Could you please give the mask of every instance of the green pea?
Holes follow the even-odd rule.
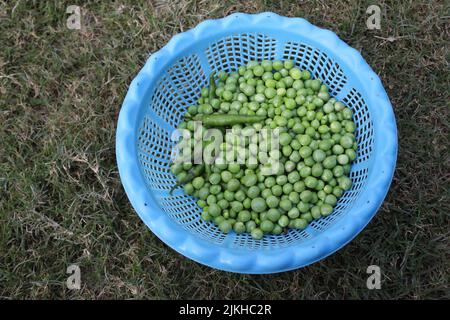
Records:
[[[272,208],[267,211],[267,219],[268,219],[273,222],[277,222],[280,217],[280,213],[278,209],[274,208]]]
[[[337,202],[337,198],[333,194],[329,194],[325,197],[324,202],[324,203],[328,204],[332,206],[334,206]]]
[[[307,203],[311,201],[312,197],[312,192],[308,190],[305,190],[300,193],[300,198],[303,202]]]
[[[324,168],[329,169],[331,169],[335,167],[336,165],[336,156],[328,156],[330,157],[326,157],[323,161],[323,164]]]
[[[264,74],[265,70],[262,66],[258,65],[253,68],[253,74],[258,77],[260,77]]]
[[[332,172],[333,172],[334,177],[338,178],[344,175],[344,168],[341,166],[335,166],[337,167],[333,168]]]
[[[202,187],[198,192],[198,198],[200,198],[202,200],[206,200],[209,194],[209,189],[206,187]]]
[[[210,221],[212,218],[208,211],[204,210],[201,214],[201,218],[206,221]]]
[[[288,211],[292,208],[292,202],[288,199],[284,199],[279,202],[279,204],[280,208],[285,211],[287,212]]]
[[[285,175],[280,175],[276,177],[276,183],[281,186],[287,183],[287,176]]]
[[[329,169],[324,169],[322,174],[320,178],[324,181],[326,182],[331,181],[332,178],[333,180],[333,172]]]
[[[244,208],[249,209],[251,208],[251,200],[250,198],[246,198],[243,202]]]
[[[251,231],[251,235],[253,239],[258,240],[262,239],[264,234],[262,230],[260,228],[256,228],[256,227]]]
[[[321,211],[319,206],[313,206],[310,211],[311,215],[313,219],[319,219],[321,216]]]
[[[272,71],[272,62],[268,60],[263,60],[261,63],[261,67],[263,67],[266,72]]]
[[[324,150],[322,151],[327,151],[331,149],[333,145],[331,141],[329,140],[323,140],[319,142],[319,149]]]
[[[345,154],[341,154],[337,156],[337,162],[342,165],[345,165],[349,163],[350,162],[349,157]]]
[[[305,190],[305,183],[303,181],[299,181],[294,183],[293,188],[295,192],[299,193]]]
[[[304,213],[308,212],[310,209],[310,205],[307,203],[302,201],[297,204],[297,209],[298,207],[299,212]]]
[[[266,200],[266,203],[269,208],[276,208],[279,204],[279,200],[276,196],[272,195],[273,196],[269,196]]]
[[[277,224],[275,224],[273,229],[272,232],[273,235],[279,235],[283,232],[283,228]]]
[[[336,112],[342,111],[345,107],[345,105],[341,102],[335,102],[334,104],[334,108]]]
[[[245,223],[246,228],[246,232],[251,233],[257,226],[255,222],[256,221],[250,220]]]
[[[306,178],[306,177],[311,175],[312,171],[311,167],[305,166],[300,169],[299,173],[301,177]]]
[[[294,80],[298,80],[302,78],[302,73],[300,69],[296,68],[293,68],[289,70],[289,74]]]
[[[221,172],[221,178],[224,183],[228,183],[233,177],[233,174],[232,176],[231,172],[225,170]]]
[[[265,233],[271,233],[274,227],[274,223],[272,221],[268,220],[263,220],[265,221],[262,221],[260,226],[261,230]]]
[[[247,192],[247,196],[252,199],[253,199],[259,196],[260,192],[260,188],[256,186],[252,186],[248,188]]]
[[[302,117],[306,115],[307,111],[306,107],[303,106],[297,109],[297,115],[300,117]],[[304,102],[304,100],[303,103],[302,103],[295,101],[299,104],[303,104]],[[305,98],[303,96],[303,101]]]
[[[246,195],[244,191],[243,190],[239,190],[234,193],[234,199],[241,202],[246,198]]]
[[[308,70],[304,70],[303,72],[302,70],[302,78],[303,80],[307,80],[310,79],[311,75],[311,74]]]
[[[300,218],[305,220],[309,223],[310,222],[314,219],[311,214],[310,212],[306,212],[306,213],[301,214]]]
[[[344,192],[344,191],[341,187],[337,186],[335,187],[334,187],[332,192],[334,196],[336,196],[338,198],[342,196]]]
[[[304,158],[304,159],[309,157],[312,153],[312,149],[308,146],[303,146],[299,149],[299,153],[302,158]]]
[[[227,185],[227,189],[230,191],[234,191],[238,190],[240,186],[240,182],[236,178],[232,178],[232,179],[228,181]]]
[[[217,203],[217,199],[215,195],[211,194],[207,197],[206,201],[208,205],[215,204]]]
[[[246,222],[250,220],[251,219],[251,215],[249,211],[245,210],[244,210],[240,212],[239,212],[237,216],[237,220],[245,223]]]
[[[236,234],[240,234],[245,232],[246,230],[245,224],[242,222],[236,222],[233,227],[233,231],[234,230]]]
[[[293,191],[293,185],[291,183],[287,183],[282,186],[283,194],[287,195]]]
[[[279,139],[280,144],[283,146],[289,145],[292,140],[292,138],[290,134],[286,132],[280,134]]]
[[[183,171],[183,165],[179,163],[172,165],[171,168],[171,172],[175,175],[177,175]]]
[[[249,187],[254,186],[257,182],[257,177],[256,175],[252,173],[253,174],[244,175],[246,176],[242,177],[241,181],[245,186]]]
[[[311,89],[315,91],[315,92],[319,91],[320,88],[322,84],[320,80],[318,79],[316,79],[311,81]]]
[[[252,210],[259,213],[265,211],[267,208],[266,202],[263,198],[259,197],[255,198],[251,201],[251,206]]]
[[[355,150],[351,149],[347,149],[346,148],[345,153],[349,159],[349,161],[352,161],[356,159],[356,154]]]
[[[283,192],[282,186],[278,185],[274,185],[271,189],[272,194],[275,196],[281,196],[281,195]]]
[[[291,172],[296,169],[296,164],[292,161],[291,160],[287,160],[284,167],[285,167],[285,171],[287,172]]]
[[[220,199],[217,203],[217,204],[221,209],[225,209],[229,207],[229,202],[227,200],[223,199],[221,201]]]
[[[316,187],[318,182],[318,181],[315,177],[309,176],[305,178],[305,184],[307,187],[312,189]]]
[[[186,194],[191,195],[194,193],[194,188],[192,184],[193,183],[188,183],[186,184],[185,184],[183,188]]]
[[[288,199],[294,204],[296,204],[300,202],[300,200],[299,193],[295,192],[296,191],[291,191],[288,196]]]
[[[195,177],[192,182],[193,187],[198,190],[203,187],[204,183],[204,178],[200,176],[196,177]]]
[[[344,119],[348,120],[352,119],[353,114],[352,110],[348,108],[345,108],[341,111]]]
[[[298,140],[299,140],[300,144],[303,146],[308,146],[311,142],[312,139],[311,138],[309,135],[301,135]]]
[[[350,179],[348,177],[344,176],[338,179],[339,187],[341,187],[345,191],[350,189],[352,185],[352,183]]]
[[[284,66],[283,62],[278,60],[272,62],[273,69],[277,71],[281,70]]]
[[[320,209],[322,216],[327,216],[331,214],[333,210],[333,207],[331,205],[327,204],[322,204],[320,207]]]
[[[222,211],[222,209],[219,205],[215,204],[211,204],[208,208],[209,215],[210,214],[212,217],[216,217],[220,215]]]
[[[298,218],[294,220],[294,228],[297,229],[302,229],[306,228],[306,227],[308,223],[305,219],[299,218]]]
[[[298,79],[299,80],[295,79],[291,74],[291,76],[294,80],[293,84],[292,85],[293,88],[298,91],[299,90],[303,88],[304,88],[304,84],[302,80]],[[301,71],[300,73],[300,78],[301,76]],[[296,72],[295,70],[294,72]]]
[[[290,69],[294,68],[295,65],[293,60],[285,60],[284,63],[284,67],[286,70],[290,70]]]
[[[222,190],[221,186],[219,185],[212,185],[211,187],[210,185],[209,191],[212,195],[216,195],[220,193]]]
[[[275,97],[277,93],[277,92],[274,88],[270,87],[267,87],[264,91],[265,97],[269,99],[271,99]]]
[[[318,149],[313,152],[313,158],[315,162],[323,162],[326,157],[326,156],[325,152],[321,149]]]
[[[341,145],[337,144],[335,144],[332,148],[332,150],[333,154],[338,155],[344,153],[344,149]],[[347,150],[351,150],[353,149],[349,149]]]
[[[316,177],[320,177],[323,173],[323,168],[322,164],[318,163],[316,163],[312,166],[311,171],[312,176]]]
[[[347,149],[351,148],[353,144],[353,139],[349,136],[346,135],[342,136],[339,142],[341,146],[345,149]]]
[[[299,181],[300,179],[300,174],[296,171],[292,171],[294,172],[290,172],[287,177],[289,182],[289,183],[294,184],[294,183]]]
[[[243,209],[243,204],[241,202],[237,201],[233,201],[232,203],[231,201],[231,210],[235,212],[241,212]]]
[[[230,222],[227,220],[223,220],[225,221],[220,222],[219,226],[218,224],[220,230],[224,233],[228,233],[232,230],[232,226]]]
[[[288,226],[289,222],[289,218],[285,215],[282,215],[279,219],[277,223],[278,223],[278,225],[284,228],[284,227]]]
[[[219,217],[215,217],[213,220],[216,225],[219,226],[220,224],[221,223],[226,220],[225,219],[223,216],[217,216]]]

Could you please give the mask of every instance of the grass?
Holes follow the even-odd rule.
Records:
[[[86,1],[82,3],[82,30],[66,29],[66,7],[79,1],[36,1],[1,2],[0,5],[0,276],[0,298],[66,298],[101,299],[124,298],[329,299],[347,298],[402,299],[450,299],[449,272],[450,259],[449,250],[449,111],[449,8],[441,1],[422,2],[409,0],[376,2],[382,9],[381,30],[367,30],[365,9],[374,1],[203,1],[199,0],[118,2]],[[167,247],[149,231],[133,211],[121,186],[115,162],[114,139],[116,121],[127,87],[144,63],[148,55],[162,47],[174,34],[193,27],[204,19],[224,16],[236,11],[247,12],[273,11],[288,16],[301,16],[318,25],[333,30],[345,41],[359,50],[381,78],[394,106],[399,134],[399,153],[396,174],[388,196],[375,218],[355,240],[331,257],[303,269],[275,275],[255,276],[226,273],[208,268],[186,259]],[[82,273],[82,290],[68,290],[65,286],[67,265],[79,263]],[[382,290],[366,289],[366,267],[373,264],[379,265],[383,273]]]

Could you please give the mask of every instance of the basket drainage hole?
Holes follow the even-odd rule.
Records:
[[[144,206],[147,206],[147,203],[144,203]]]

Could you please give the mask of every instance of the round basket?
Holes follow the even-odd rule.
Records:
[[[385,197],[394,173],[397,151],[397,133],[393,110],[380,80],[357,51],[342,41],[332,32],[314,26],[300,18],[286,18],[270,12],[252,15],[236,13],[222,19],[205,21],[189,31],[174,36],[166,46],[151,56],[131,84],[120,111],[116,139],[116,153],[121,180],[130,201],[141,219],[162,241],[177,251],[193,260],[218,269],[243,273],[272,273],[295,269],[315,262],[333,253],[354,238],[371,220]],[[319,78],[329,87],[331,95],[342,101],[353,110],[358,146],[357,158],[352,164],[350,176],[354,184],[339,200],[331,215],[314,221],[305,230],[291,230],[286,234],[264,236],[262,240],[253,240],[249,234],[222,233],[213,223],[203,221],[195,199],[186,195],[180,187],[171,196],[168,192],[177,181],[170,171],[171,151],[175,143],[170,136],[181,120],[187,108],[198,99],[202,87],[206,86],[210,72],[223,70],[230,72],[252,60],[292,59],[299,68],[309,70],[315,78]]]

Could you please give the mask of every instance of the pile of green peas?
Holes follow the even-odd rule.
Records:
[[[281,164],[275,175],[262,175],[258,165],[232,163],[226,164],[211,164],[206,171],[183,186],[184,192],[197,198],[197,203],[202,209],[201,217],[207,221],[213,221],[223,233],[228,233],[232,230],[238,234],[249,232],[254,239],[260,239],[266,234],[280,235],[289,228],[304,229],[312,221],[331,214],[338,200],[353,185],[349,176],[351,163],[356,157],[357,143],[355,137],[356,126],[352,118],[353,112],[341,102],[330,96],[327,86],[318,79],[312,79],[309,71],[297,68],[292,60],[278,61],[252,61],[229,74],[220,71],[212,100],[208,87],[203,88],[197,105],[193,105],[188,108],[186,120],[180,123],[179,128],[194,131],[194,122],[187,119],[196,115],[221,114],[257,115],[266,117],[262,123],[251,124],[254,129],[279,129],[280,151],[273,150],[273,154],[277,154]],[[170,170],[179,180],[186,176],[193,166],[191,163],[173,163]],[[234,125],[231,129],[242,129],[242,125]],[[192,139],[191,147],[196,143]]]

